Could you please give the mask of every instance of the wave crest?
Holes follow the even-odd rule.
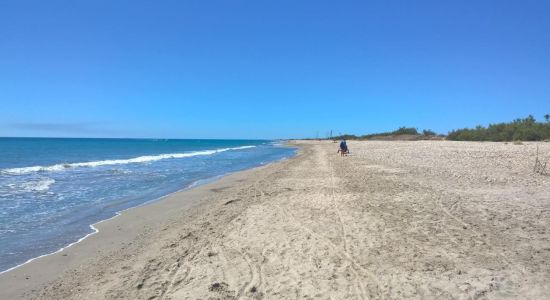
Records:
[[[152,162],[167,159],[192,157],[197,156],[205,156],[232,150],[240,150],[254,148],[257,146],[240,146],[242,147],[225,148],[210,150],[206,150],[184,153],[161,154],[159,155],[142,156],[129,159],[107,160],[87,162],[75,163],[59,164],[48,166],[37,166],[5,169],[0,171],[1,174],[16,175],[20,175],[38,172],[52,172],[61,171],[72,168],[91,167],[139,163]]]

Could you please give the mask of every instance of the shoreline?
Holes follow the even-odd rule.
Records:
[[[61,252],[66,249],[85,240],[87,238],[99,232],[99,230],[95,227],[100,223],[116,218],[126,211],[132,209],[147,205],[159,201],[161,201],[165,198],[177,193],[183,192],[200,186],[206,184],[212,183],[232,174],[252,169],[286,160],[296,156],[296,153],[294,155],[265,163],[261,163],[257,166],[237,171],[225,173],[223,174],[214,176],[209,178],[199,179],[182,188],[164,195],[127,208],[114,212],[114,215],[110,217],[88,225],[92,231],[77,239],[76,241],[70,242],[57,250],[31,258],[19,264],[2,271],[0,271],[0,276],[38,259]],[[286,147],[286,144],[283,144],[282,147]],[[249,145],[244,147],[250,147]]]
[[[223,185],[233,176],[246,176],[240,173],[252,172],[259,169],[268,168],[269,166],[293,159],[299,155],[300,147],[291,147],[297,149],[294,155],[265,163],[261,163],[256,166],[237,171],[230,172],[208,178],[196,180],[185,187],[176,191],[167,194],[154,199],[148,200],[135,206],[129,207],[117,212],[112,216],[89,225],[93,232],[88,233],[76,241],[70,243],[53,252],[43,254],[28,260],[20,264],[0,272],[0,291],[5,291],[10,288],[4,288],[2,283],[5,277],[11,277],[10,274],[16,272],[22,268],[27,267],[32,268],[31,264],[40,262],[40,260],[57,255],[64,255],[63,252],[68,251],[74,246],[80,245],[84,243],[90,238],[95,236],[103,232],[98,228],[105,227],[104,230],[111,226],[107,223],[121,217],[126,213],[138,209],[145,209],[150,206],[174,197],[185,197],[185,193],[201,188],[206,189],[211,186]],[[200,204],[193,200],[194,204],[187,203],[179,209],[187,209]],[[69,269],[71,266],[63,266],[58,269]],[[284,143],[282,147],[289,147],[288,143]],[[41,282],[37,285],[43,285],[47,282]],[[17,274],[12,277],[21,277]],[[26,275],[24,279],[28,280]],[[0,292],[0,296],[4,295]]]
[[[37,256],[26,261],[20,264],[0,272],[0,275],[7,273],[18,268],[34,261],[41,258],[61,252],[66,249],[83,241],[87,238],[99,232],[96,226],[101,223],[111,220],[120,216],[126,211],[151,204],[158,201],[161,201],[165,198],[177,193],[183,192],[200,186],[206,184],[212,183],[222,179],[225,177],[238,172],[249,170],[249,169],[239,171],[226,173],[222,175],[218,175],[211,178],[203,179],[193,182],[186,187],[151,200],[148,200],[135,206],[129,207],[125,209],[115,212],[114,215],[106,219],[101,220],[89,225],[88,225],[92,230],[92,232],[88,233],[76,241],[70,243],[53,252]],[[205,181],[204,183],[200,183],[201,181]],[[284,160],[284,158],[280,160]],[[257,167],[253,167],[252,169]]]

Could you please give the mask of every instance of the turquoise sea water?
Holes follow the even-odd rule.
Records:
[[[86,139],[0,138],[0,271],[4,271],[35,257],[53,252],[80,239],[93,231],[90,225],[113,216],[119,211],[136,206],[190,186],[196,183],[229,173],[257,166],[294,155],[295,150],[270,141],[246,140],[176,140],[154,139]]]

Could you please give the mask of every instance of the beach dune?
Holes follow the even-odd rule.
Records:
[[[99,233],[64,251],[35,261],[0,276],[0,298],[59,299],[292,299],[300,298],[365,299],[489,299],[502,298],[547,299],[550,291],[550,177],[532,173],[536,144],[475,143],[438,141],[396,142],[349,142],[351,155],[343,158],[336,154],[337,145],[329,142],[294,141],[301,151],[294,158],[228,176],[216,182],[174,194],[158,202],[124,212],[121,216],[98,225]],[[550,144],[541,142],[539,151],[550,154]]]

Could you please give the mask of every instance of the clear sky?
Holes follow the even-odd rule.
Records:
[[[53,1],[0,0],[0,136],[144,137],[187,138],[278,138],[323,136],[329,131],[360,134],[391,130],[404,125],[445,133],[450,129],[511,120],[532,114],[539,120],[550,111],[550,1],[464,1],[364,1],[210,1],[204,0],[150,1]]]

